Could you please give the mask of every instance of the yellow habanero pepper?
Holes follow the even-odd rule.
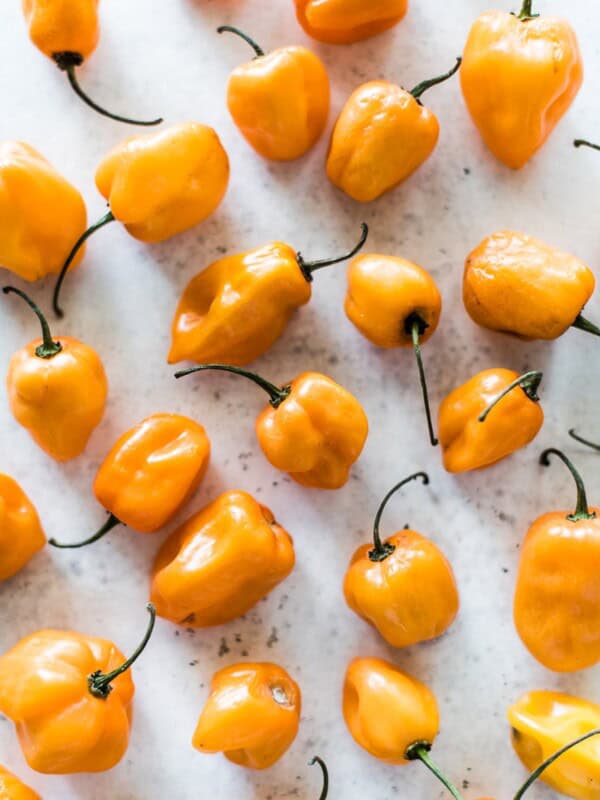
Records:
[[[408,0],[295,0],[297,19],[307,34],[320,41],[333,44],[344,44],[356,42],[376,35],[396,25],[406,14],[408,7]]]
[[[40,796],[32,789],[21,782],[16,776],[11,773],[4,767],[0,764],[0,796],[1,800],[41,800]]]
[[[0,473],[0,581],[5,580],[17,574],[46,543],[46,538],[39,519],[36,509],[20,486],[10,476]]]

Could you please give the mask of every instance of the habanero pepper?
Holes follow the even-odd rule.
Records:
[[[0,582],[17,574],[46,544],[46,538],[37,511],[28,497],[16,481],[8,475],[0,473]]]
[[[40,796],[32,789],[26,785],[13,774],[0,764],[0,797],[3,800],[41,800]]]
[[[322,42],[333,44],[348,44],[369,38],[393,27],[402,20],[408,9],[408,0],[294,0],[298,22],[308,35]]]
[[[267,351],[283,333],[296,310],[310,300],[312,293],[311,287],[314,271],[349,259],[361,249],[368,237],[368,226],[362,222],[360,240],[350,252],[338,257],[309,262],[305,261],[301,253],[282,242],[272,242],[260,248],[220,259],[207,267],[189,282],[179,302],[172,325],[172,340],[168,363],[190,360],[200,363],[224,361],[235,366],[245,366]]]
[[[205,364],[175,373],[176,378],[206,370],[222,370],[247,378],[265,391],[270,396],[270,407],[265,408],[256,421],[256,434],[262,450],[268,460],[275,468],[288,473],[293,480],[306,487],[324,489],[339,489],[348,481],[350,469],[362,452],[368,433],[368,420],[360,403],[344,388],[325,375],[313,372],[303,373],[289,383],[280,388],[254,373],[240,368],[221,364]]]

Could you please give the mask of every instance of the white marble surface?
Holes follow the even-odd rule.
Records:
[[[230,122],[223,98],[228,72],[250,55],[242,42],[214,34],[218,23],[239,24],[268,48],[290,43],[310,44],[325,59],[333,81],[332,120],[350,91],[367,78],[386,77],[410,86],[447,69],[460,52],[472,19],[489,6],[487,0],[413,0],[408,17],[394,31],[345,49],[311,43],[296,24],[291,0],[264,3],[257,0],[103,0],[101,45],[80,75],[87,90],[111,107],[141,115],[164,114],[168,123],[192,118],[215,125],[231,157],[232,178],[225,202],[207,224],[153,248],[133,240],[117,223],[102,231],[91,244],[83,266],[69,279],[64,299],[69,314],[54,332],[72,334],[96,346],[105,361],[112,391],[106,415],[83,457],[62,467],[51,462],[10,418],[5,392],[0,393],[0,469],[16,477],[37,504],[48,534],[76,540],[105,518],[90,490],[95,471],[115,436],[153,411],[174,411],[193,415],[205,425],[213,442],[213,461],[206,480],[183,514],[188,515],[225,488],[247,489],[271,507],[296,539],[297,566],[291,577],[246,618],[215,630],[188,632],[160,620],[151,647],[135,668],[135,718],[129,751],[119,767],[99,776],[45,777],[27,770],[10,723],[0,718],[0,758],[49,800],[194,800],[211,796],[240,800],[318,797],[319,779],[305,764],[315,752],[329,760],[333,798],[441,798],[445,793],[419,764],[399,769],[382,765],[356,747],[344,727],[339,692],[348,659],[369,654],[386,656],[430,685],[439,699],[443,726],[434,753],[472,800],[484,794],[506,799],[525,776],[509,744],[505,707],[528,688],[557,687],[600,701],[599,669],[561,678],[544,670],[525,652],[512,627],[511,604],[519,544],[530,522],[543,511],[571,505],[575,490],[560,464],[543,473],[535,459],[543,446],[565,446],[584,472],[592,501],[599,497],[598,456],[569,442],[565,433],[572,424],[599,439],[597,341],[574,330],[554,344],[523,344],[475,328],[461,307],[460,284],[464,256],[485,235],[503,226],[521,229],[568,250],[595,266],[599,257],[600,155],[571,148],[574,136],[600,137],[600,13],[596,4],[538,0],[539,11],[567,13],[580,36],[588,76],[578,100],[543,151],[520,173],[505,170],[485,152],[465,112],[457,80],[431,91],[425,100],[440,118],[442,132],[435,156],[402,188],[363,208],[329,185],[322,171],[327,137],[304,160],[284,166],[265,163],[252,152]],[[335,253],[353,242],[363,218],[372,226],[368,250],[403,255],[429,268],[443,289],[444,311],[439,331],[424,351],[434,407],[450,389],[480,369],[495,366],[544,369],[542,394],[547,423],[535,444],[488,471],[452,478],[427,442],[412,352],[379,352],[360,337],[343,315],[344,266],[317,275],[312,303],[297,314],[285,336],[256,366],[269,378],[281,382],[307,368],[327,372],[356,393],[370,416],[372,433],[347,488],[335,493],[307,492],[275,472],[264,459],[254,437],[253,420],[264,401],[257,390],[221,374],[176,384],[166,363],[170,322],[180,290],[197,271],[217,257],[281,238],[313,258]],[[0,586],[0,651],[39,627],[68,627],[111,638],[129,652],[144,626],[149,566],[165,535],[145,536],[121,529],[91,548],[73,553],[45,550],[22,574]],[[448,635],[436,643],[395,652],[345,607],[340,582],[352,551],[368,534],[378,501],[393,482],[423,467],[431,474],[430,490],[415,484],[390,506],[383,527],[391,533],[407,521],[440,544],[455,566],[462,599],[460,616]],[[95,165],[107,149],[136,130],[98,117],[74,99],[63,76],[29,43],[17,0],[2,0],[0,35],[0,139],[24,139],[38,148],[84,192],[91,220],[105,209],[93,183]],[[301,683],[304,699],[302,726],[294,746],[276,767],[261,774],[243,771],[219,756],[202,756],[189,743],[213,670],[244,658],[278,660]],[[1,300],[0,366],[5,370],[11,353],[38,334],[34,319],[18,301]],[[33,287],[34,296],[48,307],[51,282]],[[600,301],[590,301],[587,316],[600,320]],[[531,797],[552,796],[540,787]]]

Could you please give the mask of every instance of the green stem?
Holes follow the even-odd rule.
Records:
[[[454,75],[460,68],[462,61],[462,57],[457,57],[456,62],[452,69],[440,76],[427,80],[421,82],[410,91],[410,93],[419,103],[422,94],[430,88],[446,81]]]
[[[429,475],[422,471],[413,474],[393,486],[383,499],[379,507],[375,516],[373,530],[373,537],[374,547],[368,553],[370,561],[379,562],[383,561],[394,552],[395,546],[388,542],[382,543],[380,533],[380,523],[383,512],[390,498],[401,488],[408,483],[418,478],[421,479],[424,485],[429,484]]]
[[[37,316],[41,325],[43,342],[36,348],[35,353],[39,358],[46,359],[50,359],[62,351],[62,346],[60,342],[53,340],[47,320],[39,308],[24,292],[17,288],[9,286],[5,286],[2,290],[4,294],[14,293],[20,297],[27,303]]]
[[[289,396],[291,389],[289,385],[280,388],[253,372],[234,366],[222,364],[204,364],[176,372],[174,378],[178,379],[194,373],[209,370],[226,371],[247,378],[263,389],[269,396],[271,405],[276,408]]]
[[[596,336],[600,336],[600,328],[582,316],[582,314],[579,314],[571,325],[571,327],[587,332]]]
[[[235,34],[241,38],[251,46],[255,53],[257,58],[264,56],[264,50],[248,35],[239,29],[235,27],[227,25],[224,25],[217,28],[217,33],[222,34],[220,33],[229,32]]]
[[[478,417],[479,422],[484,422],[491,411],[504,397],[516,388],[519,387],[524,391],[528,398],[534,402],[539,402],[539,398],[537,392],[543,376],[542,372],[536,371],[530,371],[520,376],[507,386]]]
[[[71,264],[81,247],[90,236],[102,227],[115,220],[115,218],[110,210],[104,216],[91,226],[82,234],[73,247],[62,267],[55,285],[53,296],[53,309],[57,317],[61,318],[65,315],[59,305],[59,299],[60,291],[68,270]]]
[[[414,351],[417,362],[422,393],[431,445],[435,446],[439,443],[434,432],[427,385],[420,345],[420,338],[429,326],[418,314],[413,313],[406,319],[405,326],[405,330],[412,338]]]
[[[297,252],[296,257],[299,266],[305,278],[308,282],[312,281],[314,272],[325,267],[345,261],[351,258],[359,252],[367,240],[369,229],[367,223],[363,222],[361,225],[361,235],[357,244],[347,253],[338,257],[308,262],[305,261],[300,252]]]
[[[431,744],[427,742],[416,742],[408,747],[404,757],[410,760],[420,760],[438,779],[448,790],[455,800],[463,800],[458,790],[442,772],[429,755],[431,748]]]
[[[97,671],[88,676],[88,691],[95,697],[103,700],[107,699],[112,689],[111,682],[131,667],[144,650],[152,634],[154,627],[156,615],[155,609],[152,603],[148,603],[146,608],[150,615],[150,620],[145,634],[141,642],[132,655],[119,667],[108,673]]]
[[[580,443],[585,445],[597,451],[600,451],[600,445],[594,443],[588,440],[583,438],[576,433],[574,429],[570,429],[568,433],[572,438]]]
[[[315,755],[309,763],[310,767],[311,766],[318,764],[321,769],[323,777],[323,785],[319,800],[326,800],[328,795],[329,783],[329,778],[328,769],[326,763],[319,757]]]
[[[546,466],[550,465],[549,455],[555,455],[562,460],[569,470],[574,479],[577,489],[577,499],[576,508],[573,514],[569,514],[566,519],[573,522],[577,522],[581,520],[593,519],[597,516],[595,512],[590,512],[587,500],[585,488],[583,481],[579,473],[571,461],[559,450],[555,448],[548,448],[542,452],[539,461],[541,465]]]
[[[582,146],[588,147],[596,150],[600,150],[600,145],[591,142],[587,140],[581,139],[576,139],[573,143],[576,149]]]
[[[53,538],[49,539],[47,543],[54,547],[62,549],[72,549],[84,547],[97,541],[104,537],[107,533],[117,526],[123,524],[120,520],[111,513],[104,524],[94,535],[87,539],[77,543],[60,543]]]
[[[534,14],[532,8],[533,4],[533,0],[523,0],[522,7],[518,17],[521,20],[525,21],[536,18],[540,14]]]

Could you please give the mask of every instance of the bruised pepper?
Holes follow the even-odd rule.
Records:
[[[191,280],[181,297],[172,325],[172,342],[168,360],[169,364],[188,359],[200,363],[223,361],[236,366],[244,366],[266,352],[283,333],[295,311],[310,300],[313,275],[317,270],[349,259],[361,249],[368,235],[368,226],[363,222],[360,240],[350,252],[339,257],[310,262],[304,260],[301,254],[282,242],[273,242],[254,250],[221,259],[213,263]]]
[[[101,465],[94,481],[94,492],[98,501],[109,513],[107,521],[94,535],[83,541],[71,544],[49,540],[49,544],[61,548],[78,548],[97,541],[118,525],[125,525],[143,533],[152,533],[164,526],[184,505],[199,485],[205,473],[210,458],[210,442],[203,427],[189,418],[172,414],[155,414],[145,419],[120,437]]]
[[[368,434],[368,420],[359,402],[345,389],[325,375],[312,372],[303,373],[291,382],[280,388],[253,373],[233,366],[220,364],[206,364],[175,373],[176,378],[206,370],[222,370],[245,377],[261,387],[270,396],[270,405],[257,417],[256,434],[265,456],[274,467],[289,474],[295,481],[308,488],[339,489],[348,481],[350,469],[361,453]]]
[[[149,126],[156,125],[162,122],[162,118],[146,121],[137,120],[121,116],[108,111],[95,103],[82,89],[77,80],[76,70],[94,52],[99,39],[98,0],[22,0],[22,6],[31,41],[44,55],[53,60],[60,70],[65,72],[72,88],[81,100],[98,113],[114,120],[134,125]]]
[[[4,767],[0,764],[0,797],[3,800],[41,800],[40,796],[34,791],[19,780],[16,776],[11,773]]]
[[[32,769],[45,774],[66,774],[104,771],[112,768],[121,760],[127,750],[131,723],[134,686],[129,669],[144,649],[152,633],[155,616],[154,608],[149,604],[150,624],[140,645],[128,660],[111,641],[69,631],[43,630],[26,637],[0,658],[0,712],[13,721],[25,759]]]
[[[3,287],[3,293],[15,293],[24,300],[38,317],[42,330],[42,339],[34,340],[14,354],[10,360],[7,382],[8,395],[11,410],[16,420],[27,429],[36,443],[55,460],[62,462],[75,458],[84,451],[90,437],[104,415],[108,391],[108,384],[102,361],[94,349],[71,337],[62,337],[58,340],[53,340],[47,321],[38,307],[25,293],[13,287]]]
[[[0,581],[5,580],[17,574],[46,543],[46,538],[35,507],[16,481],[7,475],[0,473]]]
[[[229,178],[229,164],[228,157],[215,131],[210,127],[195,122],[179,123],[160,132],[128,138],[108,154],[97,169],[95,179],[98,190],[108,202],[109,210],[100,220],[86,230],[76,242],[63,265],[54,289],[53,304],[56,315],[63,316],[59,304],[60,290],[68,270],[83,244],[91,234],[114,220],[121,222],[133,237],[147,243],[161,242],[200,223],[216,210],[225,194]]]
[[[436,146],[439,135],[439,123],[434,114],[421,104],[421,97],[426,90],[449,79],[459,68],[461,59],[457,59],[456,65],[446,74],[419,84],[410,92],[391,82],[379,80],[366,83],[357,88],[347,101],[335,124],[330,143],[326,164],[327,175],[333,184],[352,198],[361,202],[370,202],[403,182],[429,158]]]
[[[408,7],[408,0],[295,0],[297,18],[306,33],[319,41],[334,44],[344,44],[356,42],[376,35],[396,25],[406,14]]]

